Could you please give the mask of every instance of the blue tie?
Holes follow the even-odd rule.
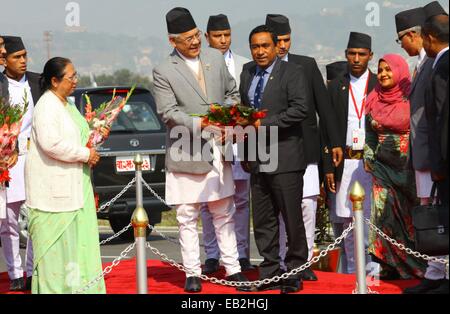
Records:
[[[264,86],[264,76],[266,73],[265,69],[264,71],[260,71],[257,75],[258,78],[259,76],[259,80],[256,87],[254,97],[254,105],[255,109],[260,109],[261,107],[261,103]]]

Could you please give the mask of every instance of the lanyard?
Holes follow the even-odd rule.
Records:
[[[361,121],[363,113],[365,108],[366,98],[368,90],[369,83],[370,77],[370,73],[369,73],[366,84],[365,89],[365,90],[361,106],[361,110],[359,112],[355,97],[353,92],[351,83],[350,82],[349,88],[354,106],[359,122],[359,128],[361,128]]]

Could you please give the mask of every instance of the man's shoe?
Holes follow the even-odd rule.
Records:
[[[247,258],[241,258],[240,257],[239,262],[241,269],[241,271],[249,271],[257,269],[251,264],[249,259]]]
[[[32,287],[32,276],[26,278],[25,290],[27,291],[31,291]]]
[[[275,290],[279,290],[281,289],[281,285],[280,282],[274,282],[267,284],[263,284],[259,286],[256,287],[256,291],[262,291]]]
[[[305,281],[317,281],[318,279],[314,272],[309,268],[306,268],[301,274],[301,278]]]
[[[443,281],[442,279],[440,280],[435,280],[423,279],[418,285],[404,289],[402,294],[421,294],[425,293],[430,290],[433,290],[439,288]]]
[[[205,264],[203,270],[202,269],[202,274],[207,275],[212,274],[218,271],[219,269],[219,260],[212,258],[205,260]]]
[[[431,290],[426,291],[425,294],[449,294],[449,280],[447,279],[444,280],[443,279],[439,287]]]
[[[247,282],[249,281],[245,275],[241,272],[239,272],[237,273],[226,277],[227,282],[228,281]],[[241,286],[236,288],[237,291],[249,292],[256,291],[256,290],[257,289],[252,286]]]
[[[22,277],[20,278],[14,279],[10,281],[10,291],[23,291],[25,287],[24,278]]]
[[[201,282],[200,278],[196,277],[187,277],[185,283],[184,291],[190,293],[197,293],[201,291]]]
[[[285,279],[282,284],[281,291],[282,294],[295,293],[303,289],[303,282],[301,278],[293,278],[291,279]]]

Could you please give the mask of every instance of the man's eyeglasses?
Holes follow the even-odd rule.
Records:
[[[72,76],[68,77],[64,77],[64,79],[66,79],[72,82],[78,81],[79,77],[78,73],[76,73]]]
[[[398,37],[398,39],[396,39],[396,43],[400,45],[402,44],[402,41],[403,37],[410,33],[416,33],[413,31],[414,32],[408,31]]]
[[[194,40],[195,39],[200,40],[202,35],[202,31],[198,31],[197,33],[193,35],[186,38],[180,38],[180,40],[188,44],[191,44]]]

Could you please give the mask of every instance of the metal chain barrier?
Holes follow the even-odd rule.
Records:
[[[447,268],[449,264],[448,260],[430,256],[425,254],[421,254],[420,252],[414,251],[411,249],[406,247],[402,244],[397,242],[396,240],[391,238],[387,235],[370,221],[370,220],[366,218],[365,221],[367,225],[383,238],[396,247],[410,255],[429,261],[445,264]]]
[[[164,204],[169,207],[173,207],[169,205],[168,205],[164,199],[157,194],[143,178],[141,178],[142,182],[147,189],[159,200]]]
[[[340,244],[343,240],[354,227],[352,222],[347,229],[337,238],[334,243],[330,244],[327,248],[321,251],[319,255],[314,257],[310,261],[299,267],[290,271],[279,276],[275,276],[269,279],[269,278],[262,280],[243,282],[232,281],[228,281],[224,279],[219,279],[214,277],[210,277],[203,275],[197,276],[201,279],[205,281],[209,281],[213,283],[223,285],[235,287],[254,286],[259,286],[263,284],[269,284],[274,282],[278,282],[282,279],[288,279],[290,276],[295,275],[303,271],[319,261],[323,257],[327,255],[329,251],[333,250],[336,246]],[[154,254],[160,257],[162,260],[184,272],[187,274],[193,275],[193,272],[188,270],[184,266],[169,258],[166,254],[162,253],[156,248],[152,247],[147,241],[147,246],[152,252]]]
[[[116,196],[106,203],[101,206],[100,207],[98,210],[99,213],[104,213],[104,210],[109,207],[117,201],[129,188],[133,186],[136,180],[136,178],[133,178],[123,189],[123,190],[116,195]]]
[[[164,239],[170,242],[175,244],[180,245],[179,239],[176,240],[166,235],[159,231],[153,226],[149,224],[148,226],[150,230],[150,231],[154,231],[156,233]]]
[[[130,223],[120,231],[114,235],[109,238],[104,240],[99,243],[101,245],[103,245],[109,242],[118,237],[129,229],[133,225]]]
[[[131,244],[123,251],[121,253],[112,263],[112,264],[106,267],[105,268],[96,278],[91,281],[83,288],[74,292],[74,294],[80,294],[84,293],[97,283],[102,279],[103,279],[105,275],[109,274],[112,270],[115,267],[119,265],[122,259],[128,257],[128,253],[133,250],[136,244],[136,242],[134,242]]]

